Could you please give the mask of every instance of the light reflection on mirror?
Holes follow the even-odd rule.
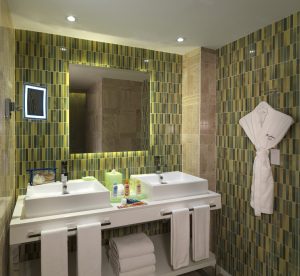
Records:
[[[70,153],[87,153],[128,151],[147,150],[149,143],[150,105],[149,73],[138,71],[70,64],[69,69],[69,80],[70,86],[69,90],[70,116]]]

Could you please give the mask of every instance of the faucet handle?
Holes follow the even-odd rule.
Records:
[[[157,165],[155,166],[160,165],[160,156],[154,156],[154,164]]]
[[[62,174],[63,174],[67,173],[68,169],[68,164],[66,160],[64,161],[62,161],[61,164],[61,168]]]

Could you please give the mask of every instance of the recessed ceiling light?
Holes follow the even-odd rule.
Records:
[[[76,18],[72,15],[70,15],[65,18],[70,22],[75,22],[76,20]]]
[[[250,54],[254,54],[255,52],[255,50],[250,50],[249,52]]]
[[[149,59],[144,59],[145,64],[146,63],[149,63]]]
[[[67,49],[66,47],[61,47],[60,50],[64,52],[68,50]]]
[[[177,42],[182,43],[185,39],[182,37],[178,37],[177,40]]]

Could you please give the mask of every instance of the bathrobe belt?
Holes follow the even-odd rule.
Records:
[[[262,211],[267,213],[271,212],[268,202],[264,202],[269,199],[264,196],[266,193],[271,193],[273,188],[273,184],[272,173],[269,158],[269,149],[263,149],[257,149],[255,158],[253,166],[253,177],[251,191],[251,205],[254,209],[256,216],[260,216]],[[269,200],[274,200],[271,197]]]

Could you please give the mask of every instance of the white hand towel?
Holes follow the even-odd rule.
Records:
[[[199,261],[203,259],[205,259],[209,257],[209,243],[210,231],[209,233],[210,227],[210,206],[208,205],[204,205],[195,207],[192,216],[192,255],[193,261]]]
[[[113,252],[119,259],[126,258],[134,257],[151,253],[155,252],[154,251],[154,247],[153,243],[149,237],[145,234],[143,233],[140,233],[136,234],[129,235],[122,237],[118,237],[110,239],[109,243],[110,247]]]
[[[172,211],[171,222],[171,264],[173,267],[173,269],[176,269],[187,266],[189,263],[189,257],[190,235],[190,229],[189,210],[188,208],[185,208]]]
[[[101,254],[102,250],[101,245],[101,222],[83,225],[78,225],[77,228],[77,276],[85,276],[87,275],[92,276],[101,276],[101,258],[102,258]]]
[[[135,257],[125,258],[120,259],[115,255],[114,255],[113,251],[109,250],[109,256],[111,264],[113,267],[114,271],[119,272],[126,272],[157,264],[156,263],[156,259],[154,253],[152,253]]]
[[[153,274],[155,271],[155,265],[150,265],[152,266],[149,266],[134,270],[127,272],[117,274],[120,276],[148,276],[153,275]]]
[[[41,275],[44,276],[68,276],[68,249],[67,242],[68,236],[66,227],[52,230],[45,230],[41,231]]]

